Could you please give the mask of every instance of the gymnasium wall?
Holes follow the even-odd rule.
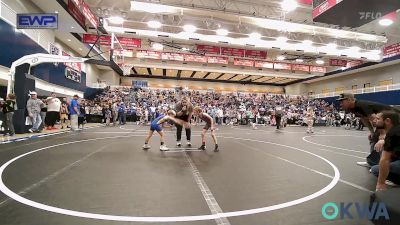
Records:
[[[100,70],[99,79],[102,82],[106,83],[108,85],[120,85],[120,79],[121,77],[114,71],[110,69],[111,70]]]
[[[336,88],[342,87],[346,90],[351,90],[353,85],[357,85],[357,88],[363,88],[365,84],[370,83],[371,87],[375,86],[379,86],[380,81],[388,80],[392,80],[393,84],[400,83],[400,63],[392,65],[367,71],[346,75],[341,77],[337,77],[321,81],[313,82],[315,83],[306,84],[307,88],[307,93],[312,92],[315,94],[319,94],[323,93],[323,90],[331,92],[334,92]]]
[[[371,101],[378,102],[389,105],[400,105],[400,90],[397,90],[393,91],[389,91],[372,93],[360,94],[355,95],[356,99],[366,100]],[[326,98],[321,98],[324,100],[334,104],[338,105],[338,102],[336,101],[337,97],[330,97]]]
[[[209,82],[193,81],[177,80],[155,79],[148,79],[148,83],[150,87],[161,88],[173,88],[178,86],[183,87],[187,87],[194,90],[204,90],[213,89],[216,91],[234,91],[257,92],[284,93],[283,87],[272,86],[268,85],[248,85],[225,83]],[[121,85],[125,85],[130,86],[133,80],[146,80],[144,79],[128,77],[122,77],[122,81]]]

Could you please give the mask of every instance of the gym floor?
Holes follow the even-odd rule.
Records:
[[[173,149],[168,152],[159,152],[159,136],[155,134],[149,144],[153,147],[147,151],[141,149],[149,128],[145,126],[126,125],[122,127],[101,127],[20,142],[0,145],[0,170],[2,181],[0,185],[0,220],[2,225],[21,224],[55,225],[88,224],[92,225],[119,224],[194,224],[271,225],[352,224],[373,224],[363,218],[326,220],[321,213],[321,207],[328,202],[351,202],[368,203],[375,188],[376,178],[365,168],[356,165],[356,161],[363,161],[368,154],[369,148],[366,131],[348,131],[343,128],[317,127],[314,135],[305,134],[305,127],[288,127],[277,133],[273,127],[260,127],[256,130],[242,126],[238,127],[222,126],[217,132],[221,152],[214,153],[211,137],[207,136],[207,151]],[[192,132],[192,145],[199,148],[201,127],[194,126]],[[166,145],[175,148],[175,130],[166,129]]]

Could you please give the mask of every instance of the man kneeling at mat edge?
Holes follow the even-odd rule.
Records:
[[[386,180],[388,180],[398,184],[400,183],[400,118],[398,113],[393,111],[383,111],[377,114],[377,129],[385,129],[386,135],[384,138],[384,144],[382,154],[380,159],[379,164],[371,167],[371,171],[374,175],[378,177],[378,181],[376,187],[376,191],[386,190]]]
[[[211,132],[211,136],[213,140],[215,145],[214,152],[219,152],[217,140],[215,133],[215,124],[212,117],[206,113],[204,113],[202,109],[199,107],[195,107],[194,109],[194,113],[195,115],[206,123],[202,130],[202,144],[199,150],[204,150],[206,149],[205,142],[205,134],[210,128]]]
[[[162,129],[162,125],[167,121],[171,121],[176,124],[182,126],[183,122],[182,120],[175,118],[176,114],[177,113],[173,110],[169,110],[167,114],[169,115],[166,115],[163,114],[159,116],[151,122],[150,129],[149,133],[145,140],[145,143],[143,147],[143,150],[147,150],[151,148],[148,144],[148,143],[154,132],[155,130],[160,136],[160,143],[161,141],[160,147],[160,151],[167,151],[169,150],[166,145],[165,146],[164,139],[165,135]]]

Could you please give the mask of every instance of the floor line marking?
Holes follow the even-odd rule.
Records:
[[[43,184],[49,181],[66,172],[73,167],[83,161],[95,154],[105,149],[105,148],[109,146],[107,144],[99,149],[91,153],[90,153],[78,160],[47,176],[39,181],[25,188],[19,192],[18,191],[18,195],[22,195],[21,196],[25,195],[29,192],[39,187]],[[6,204],[12,199],[8,197],[6,199],[1,202],[0,203],[0,207],[1,207]]]
[[[305,136],[301,139],[304,141],[308,143],[324,147],[332,148],[344,151],[353,152],[355,152],[365,154],[369,154],[369,153],[361,151],[360,151],[349,149],[337,147],[326,145],[321,144],[310,141],[305,138],[310,137],[312,136]],[[338,136],[336,135],[329,135],[332,136]],[[351,135],[346,135],[349,136]]]
[[[319,150],[329,152],[336,154],[338,154],[352,157],[362,159],[364,159],[365,161],[366,157],[362,157],[349,154],[339,152],[331,151],[333,150],[321,149],[317,149]]]
[[[203,197],[207,204],[209,208],[211,213],[214,215],[218,215],[223,213],[222,209],[221,208],[212,193],[205,181],[201,175],[193,161],[186,152],[183,152],[186,159],[189,164],[192,175],[203,196]],[[230,225],[229,221],[226,217],[222,217],[218,216],[215,220],[215,222],[219,225]]]
[[[91,213],[60,208],[33,201],[18,195],[7,187],[4,183],[3,178],[4,170],[11,164],[19,159],[36,152],[41,151],[55,147],[69,144],[100,140],[141,136],[144,135],[131,135],[129,136],[120,136],[97,138],[67,142],[33,150],[18,156],[12,159],[0,166],[0,190],[6,195],[21,203],[32,207],[51,212],[71,216],[101,220],[118,221],[143,222],[174,222],[197,221],[212,220],[224,217],[235,217],[262,213],[290,207],[304,203],[319,197],[325,194],[335,187],[340,178],[340,173],[337,167],[327,159],[319,155],[306,150],[282,144],[252,139],[248,139],[233,137],[229,137],[220,136],[223,138],[229,139],[244,140],[275,145],[294,149],[306,153],[324,161],[326,163],[334,170],[334,176],[331,182],[320,190],[306,196],[286,202],[268,206],[241,210],[237,211],[232,211],[214,215],[212,214],[200,215],[178,216],[161,217],[159,216],[148,217],[138,216],[126,216],[102,214]]]
[[[310,171],[321,175],[329,178],[333,178],[334,177],[329,174],[325,173],[319,171],[305,166],[294,162],[289,160],[270,153],[266,152],[254,147],[248,145],[244,145],[244,144],[237,141],[236,142],[246,147],[262,153],[269,156],[279,159],[286,162],[305,169]],[[363,191],[370,193],[374,193],[373,191],[369,190],[368,189],[361,186],[345,180],[341,179],[338,181],[348,185]]]

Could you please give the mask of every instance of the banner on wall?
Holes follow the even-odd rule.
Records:
[[[91,11],[88,5],[82,0],[72,0],[68,3],[71,4],[75,4],[75,5],[78,9],[84,16],[89,22],[90,24],[96,28],[98,28],[99,23],[97,18]]]
[[[190,54],[185,54],[184,57],[184,61],[193,62],[203,63],[207,63],[207,56],[198,55]]]
[[[54,55],[60,55],[61,51],[60,52],[60,48],[59,48],[53,43],[49,43],[49,54]],[[58,66],[58,63],[56,62],[52,64],[54,64],[54,66]]]
[[[85,27],[86,18],[85,17],[81,11],[77,6],[77,5],[73,3],[73,0],[68,0],[68,11],[71,15],[74,19],[75,18],[78,23],[83,27]]]
[[[245,55],[245,57],[249,58],[264,59],[267,57],[267,53],[266,51],[252,50],[246,50]]]
[[[234,58],[234,65],[241,66],[253,67],[254,65],[254,60],[242,59]]]
[[[220,55],[221,51],[221,48],[217,46],[203,45],[196,45],[197,49],[197,51],[202,53],[209,54]]]
[[[400,43],[395,43],[397,44],[393,44],[385,47],[383,51],[383,57],[386,58],[392,57],[395,56],[400,55]]]
[[[88,44],[95,44],[97,39],[98,39],[97,43],[104,46],[111,46],[111,36],[102,36],[98,37],[97,35],[91,34],[83,34],[82,42]],[[121,45],[125,48],[140,48],[141,46],[141,39],[132,38],[122,37],[117,37],[118,40]]]
[[[209,56],[208,58],[207,56],[208,63],[213,64],[228,64],[228,57],[223,57],[213,56]]]
[[[330,61],[329,65],[331,66],[335,66],[346,67],[346,66],[348,62],[347,60],[337,59],[330,59]]]
[[[240,57],[244,57],[245,55],[245,49],[241,49],[233,48],[222,47],[221,50],[221,55],[231,56]]]
[[[66,65],[65,76],[66,78],[79,83],[81,82],[81,71],[82,73],[81,67],[81,63],[64,63],[65,67]],[[65,56],[71,56],[70,54],[64,51],[62,51],[62,55]]]
[[[53,43],[49,43],[49,54],[54,55],[60,55],[60,48],[59,48]]]

